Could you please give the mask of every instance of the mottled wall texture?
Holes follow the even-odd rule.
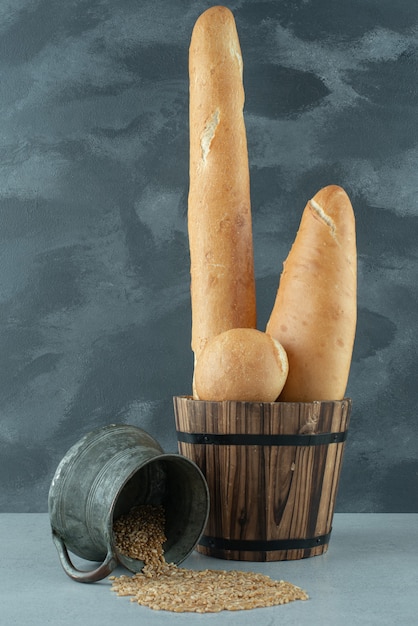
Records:
[[[177,451],[171,396],[190,392],[192,368],[187,221],[188,165],[188,48],[194,20],[213,3],[202,0],[0,0],[0,510],[46,512],[48,488],[58,463],[69,447],[88,431],[112,422],[133,423],[156,437],[166,451]],[[416,350],[418,297],[418,110],[417,73],[418,2],[385,0],[231,0],[242,47],[246,95],[245,111],[250,162],[259,328],[263,330],[275,297],[282,263],[290,248],[306,201],[326,184],[341,184],[350,195],[357,217],[359,274],[357,335],[348,392],[354,404],[337,504],[337,512],[418,512],[418,354]]]

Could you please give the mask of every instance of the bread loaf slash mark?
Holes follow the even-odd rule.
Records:
[[[308,202],[311,208],[319,219],[323,221],[330,229],[330,234],[334,240],[337,245],[343,253],[347,263],[350,268],[351,272],[356,276],[356,268],[352,261],[346,254],[343,246],[338,239],[337,232],[337,228],[335,223],[332,219],[317,202],[313,198]]]
[[[309,203],[311,207],[322,221],[330,228],[330,233],[333,238],[336,239],[336,226],[334,222],[330,217],[318,203],[314,199],[310,199]]]
[[[220,120],[220,112],[218,108],[215,111],[206,123],[205,127],[201,135],[201,140],[202,160],[204,164],[210,151],[210,147]]]

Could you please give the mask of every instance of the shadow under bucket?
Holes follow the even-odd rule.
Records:
[[[144,563],[121,554],[116,550],[113,529],[114,521],[138,505],[162,505],[165,513],[165,533],[168,541],[163,545],[166,562],[179,564],[193,551],[202,533],[208,518],[209,504],[208,488],[202,473],[192,460],[177,454],[165,454],[157,442],[143,430],[134,426],[113,424],[87,434],[71,448],[60,462],[50,486],[48,502],[52,534],[64,571],[73,579],[80,582],[93,582],[106,578],[119,563],[132,572],[142,571]],[[86,560],[100,562],[99,566],[89,572],[77,569],[70,558],[69,551]]]
[[[208,522],[196,548],[198,552],[214,557],[246,561],[275,561],[300,559],[322,554],[327,550],[332,528],[333,515],[352,403],[350,399],[339,401],[252,403],[227,401],[221,402],[198,401],[186,396],[173,397],[179,452],[199,465],[207,480],[211,504]]]

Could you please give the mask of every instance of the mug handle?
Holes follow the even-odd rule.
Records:
[[[90,571],[85,571],[77,569],[72,563],[67,549],[64,542],[53,528],[52,533],[53,541],[57,550],[61,564],[65,572],[69,577],[78,582],[89,583],[96,582],[108,576],[118,565],[118,561],[110,547],[109,548],[105,559],[101,565],[95,569]]]

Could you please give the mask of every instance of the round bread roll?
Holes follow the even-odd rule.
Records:
[[[281,392],[286,380],[288,372],[288,362],[286,352],[280,343],[269,335],[259,330],[246,328],[238,328],[225,331],[210,340],[201,353],[196,365],[195,374],[195,390],[199,400],[214,401],[222,401],[271,402],[275,401]]]

